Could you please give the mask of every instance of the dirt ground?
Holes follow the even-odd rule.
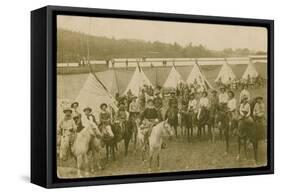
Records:
[[[161,172],[184,171],[231,168],[256,167],[266,165],[266,143],[259,143],[259,162],[255,164],[252,147],[248,146],[247,159],[242,149],[241,156],[242,156],[240,160],[236,160],[237,152],[237,142],[235,141],[235,137],[232,138],[230,146],[230,151],[226,156],[225,151],[225,142],[220,140],[218,136],[217,139],[214,143],[207,141],[196,141],[189,143],[181,137],[180,137],[167,141],[168,148],[161,150],[161,166],[160,170],[156,168],[156,164],[154,162],[154,167],[151,172]],[[148,162],[142,162],[140,152],[135,153],[132,144],[130,144],[130,151],[127,157],[124,156],[124,148],[122,143],[120,141],[119,148],[116,160],[109,159],[108,162],[105,158],[105,153],[102,153],[104,157],[102,161],[103,169],[101,170],[97,170],[93,173],[86,175],[92,177],[131,174],[137,174],[150,173]],[[65,162],[58,160],[58,173],[61,178],[76,178],[75,160],[73,158]]]

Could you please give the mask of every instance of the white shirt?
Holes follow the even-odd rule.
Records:
[[[200,107],[204,107],[208,108],[209,106],[209,99],[206,97],[202,97],[201,99],[200,97],[199,104]]]
[[[222,93],[220,93],[219,96],[219,103],[227,103],[228,101],[228,96],[226,92]]]
[[[233,98],[232,99],[228,101],[227,106],[229,110],[229,111],[233,112],[232,111],[236,110],[236,100],[237,99]]]
[[[243,98],[248,98],[246,99],[250,100],[250,94],[248,90],[244,89],[240,92],[240,96],[239,101],[241,103]]]
[[[196,110],[197,106],[197,102],[196,99],[192,99],[194,100],[190,100],[188,105],[188,109],[191,110]]]
[[[239,110],[240,115],[248,117],[249,115],[250,117],[251,109],[250,108],[250,104],[248,103],[244,104],[241,104]]]

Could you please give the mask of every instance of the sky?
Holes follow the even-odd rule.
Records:
[[[168,43],[173,43],[175,42],[183,46],[192,43],[192,45],[198,45],[200,44],[212,50],[221,50],[226,48],[230,48],[234,49],[239,48],[247,48],[253,51],[267,51],[267,32],[265,28],[259,27],[238,26],[230,25],[220,25],[210,24],[190,23],[157,21],[145,20],[125,19],[93,17],[65,16],[61,15],[57,17],[57,27],[61,28],[85,33],[98,36],[104,36],[109,38],[122,39],[137,39],[147,41],[158,41]]]

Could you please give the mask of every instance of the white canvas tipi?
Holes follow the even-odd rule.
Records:
[[[120,91],[119,90],[118,82],[115,70],[106,70],[108,71],[97,72],[96,75],[98,78],[106,88],[113,96]]]
[[[213,88],[202,73],[198,64],[196,64],[198,63],[194,64],[193,68],[188,77],[186,81],[186,83],[190,85],[191,84],[196,84],[203,88],[208,89],[209,89]]]
[[[118,110],[114,99],[112,96],[106,89],[103,85],[97,78],[96,76],[90,73],[87,78],[85,82],[76,99],[77,103],[78,101],[82,110],[83,109],[88,106],[93,109],[92,110],[94,115],[98,118],[98,114],[100,111],[100,106],[102,103],[106,103],[107,105],[112,107],[114,110]]]
[[[215,78],[215,82],[220,82],[224,84],[228,84],[233,82],[236,78],[236,77],[230,66],[226,63],[228,62],[224,62],[220,71],[216,79]]]
[[[259,74],[258,73],[252,62],[250,61],[242,77],[243,80],[247,80],[249,78],[254,78],[258,77]]]
[[[164,88],[175,88],[179,85],[177,84],[183,83],[184,83],[184,82],[181,76],[175,68],[175,66],[173,66],[164,84],[163,85]]]
[[[131,79],[124,93],[125,94],[127,94],[128,91],[131,90],[132,94],[136,96],[139,96],[140,92],[144,85],[151,86],[153,87],[152,83],[149,80],[142,70],[140,66],[137,66]]]

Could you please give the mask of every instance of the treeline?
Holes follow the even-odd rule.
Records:
[[[188,57],[196,58],[203,57],[221,57],[242,56],[246,56],[252,53],[247,49],[225,49],[222,51],[212,51],[201,45],[193,45],[191,43],[183,47],[177,43],[171,44],[160,42],[159,41],[151,42],[139,40],[129,39],[119,39],[96,36],[87,35],[83,33],[66,30],[62,29],[58,29],[57,36],[57,62],[79,62],[82,58],[87,59],[88,54],[91,60],[108,60],[114,58],[130,58],[155,57],[159,58],[163,57],[168,58],[174,58],[179,57],[183,58]]]

